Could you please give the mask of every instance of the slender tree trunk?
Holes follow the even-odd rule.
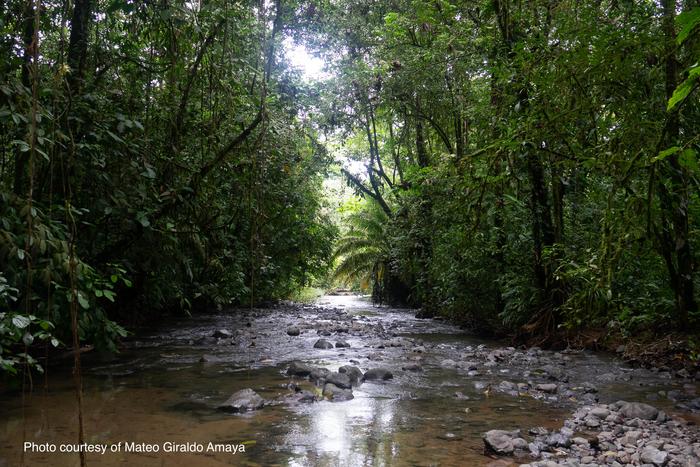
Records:
[[[505,272],[505,260],[506,238],[504,227],[505,227],[505,214],[504,185],[503,181],[498,181],[495,188],[496,207],[494,215],[495,243],[496,249],[494,255],[494,260],[496,261],[497,277],[502,278]],[[499,119],[501,117],[502,107],[502,90],[495,75],[491,75],[491,107]],[[503,298],[501,287],[497,285],[495,293],[495,308],[497,313],[502,313],[505,308],[505,301]],[[495,162],[494,173],[500,175],[502,169],[500,160],[501,154],[498,153],[493,156],[497,158]],[[495,124],[492,129],[492,136],[493,140],[497,140],[500,135],[500,130],[499,125]]]
[[[22,39],[24,46],[21,74],[21,81],[26,90],[31,88],[31,81],[30,67],[32,66],[34,30],[34,7],[33,0],[27,0],[25,6],[23,13],[24,16],[22,26]],[[14,191],[18,196],[22,196],[26,195],[26,183],[28,175],[28,165],[29,151],[20,151],[19,147],[15,152],[14,181]]]
[[[456,142],[456,154],[457,160],[461,160],[463,158],[465,151],[465,144],[463,132],[464,128],[463,121],[462,117],[456,112],[453,118],[454,122]]]
[[[564,239],[565,228],[564,219],[564,198],[565,190],[561,172],[557,165],[556,161],[551,161],[552,191],[552,203],[553,225],[553,237],[555,243],[562,243]]]

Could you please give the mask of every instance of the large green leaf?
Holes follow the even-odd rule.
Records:
[[[679,45],[684,42],[700,23],[700,7],[696,7],[688,11],[681,13],[676,19],[677,24],[681,29],[677,37],[677,42]]]
[[[15,326],[19,329],[23,329],[29,326],[31,322],[30,319],[24,316],[20,315],[17,315],[12,318],[12,322],[14,326]]]
[[[681,149],[681,148],[677,146],[673,146],[673,147],[667,149],[660,152],[659,155],[653,158],[652,161],[655,162],[662,160],[682,150]]]
[[[668,102],[667,110],[671,111],[684,101],[695,87],[700,76],[700,65],[696,64],[690,69],[688,78],[676,88]]]

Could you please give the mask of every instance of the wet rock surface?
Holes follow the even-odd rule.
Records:
[[[252,411],[262,409],[265,403],[264,399],[251,389],[244,389],[236,392],[226,401],[218,407],[220,411],[236,413]]]
[[[324,386],[323,393],[324,397],[326,397],[330,400],[335,402],[338,401],[346,401],[354,398],[351,388],[343,388],[339,387],[332,383],[326,383]]]
[[[527,443],[523,439],[519,437],[519,431],[491,430],[484,434],[483,438],[486,449],[496,454],[510,455],[517,449],[521,449],[527,446]]]
[[[393,374],[388,369],[382,368],[374,368],[369,370],[364,373],[363,378],[366,381],[384,381],[389,380],[393,378]]]
[[[331,343],[325,339],[319,339],[314,345],[315,350],[316,349],[331,349],[335,346]]]

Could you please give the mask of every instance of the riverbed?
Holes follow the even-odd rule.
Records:
[[[415,319],[415,311],[373,306],[365,296],[325,296],[313,305],[286,304],[267,309],[239,310],[186,318],[128,339],[117,356],[86,355],[83,371],[85,442],[107,446],[104,453],[87,452],[87,465],[190,466],[321,466],[412,465],[417,466],[518,465],[526,460],[484,454],[483,435],[487,430],[557,430],[580,405],[624,400],[650,403],[669,414],[696,423],[691,403],[697,397],[698,383],[693,379],[681,379],[663,371],[631,368],[611,356],[574,350],[558,352],[507,347],[504,343],[479,339],[444,321]],[[47,389],[40,378],[22,406],[21,395],[9,391],[0,396],[0,466],[20,465],[23,441],[59,446],[77,442],[77,409],[70,369],[49,368]],[[375,367],[390,372],[393,378],[354,385],[350,401],[325,400],[307,379],[288,375],[288,367],[294,361],[333,371],[350,364],[364,372]],[[217,409],[232,393],[250,387],[266,401],[261,410],[232,414]],[[25,465],[71,466],[80,465],[76,453],[24,452]],[[166,452],[166,443],[244,446],[236,452]],[[158,452],[111,451],[119,442],[157,446]],[[323,400],[303,402],[295,396],[302,388]],[[327,350],[313,347],[322,338],[334,345]],[[300,335],[288,335],[289,328],[297,328]],[[349,347],[335,347],[336,342],[348,343]]]

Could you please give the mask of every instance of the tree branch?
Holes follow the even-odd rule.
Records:
[[[361,180],[351,173],[345,169],[341,167],[341,173],[356,187],[364,194],[368,196],[377,201],[380,206],[387,215],[391,217],[392,212],[386,202],[381,195],[377,190],[377,186],[373,185],[374,191],[367,188]]]

